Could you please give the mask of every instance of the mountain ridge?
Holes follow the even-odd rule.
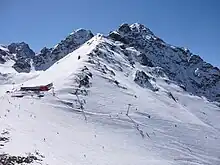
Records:
[[[130,46],[134,46],[136,49],[145,54],[146,58],[147,56],[155,66],[159,66],[165,69],[165,73],[168,74],[169,78],[180,83],[181,84],[185,85],[187,90],[193,93],[201,96],[204,95],[213,101],[213,100],[220,101],[219,95],[220,79],[220,69],[211,65],[203,60],[202,58],[197,55],[195,55],[188,50],[183,48],[175,47],[165,43],[164,41],[157,37],[147,28],[141,24],[133,24],[129,26],[128,24],[122,24],[116,32],[110,33],[109,37],[117,41],[121,41]]]
[[[220,127],[219,123],[220,111],[220,104],[216,102],[211,102],[204,97],[195,95],[188,91],[184,85],[175,80],[176,66],[183,68],[184,64],[188,64],[187,50],[174,50],[161,41],[157,39],[152,34],[140,35],[135,28],[139,26],[135,26],[127,32],[120,34],[126,44],[111,37],[98,34],[93,37],[62,58],[55,62],[46,70],[38,71],[32,70],[28,73],[19,73],[13,70],[14,61],[8,61],[0,66],[0,81],[5,83],[0,85],[0,101],[3,108],[0,112],[0,150],[3,154],[0,158],[0,162],[14,162],[16,157],[24,159],[31,155],[32,160],[27,160],[34,165],[40,164],[45,165],[75,164],[96,165],[106,164],[111,165],[119,164],[124,165],[132,164],[173,165],[219,165],[220,161]],[[34,87],[47,84],[53,82],[53,89],[46,91],[22,91],[20,87]],[[159,58],[163,52],[167,62],[174,60],[173,65],[167,68],[167,63],[163,64]],[[201,60],[194,56],[190,63],[196,63]],[[50,54],[51,50],[43,49],[42,53]],[[15,83],[8,81],[11,76]],[[146,50],[153,50],[147,54]],[[166,58],[168,56],[173,58]]]
[[[130,25],[123,23],[118,29],[109,33],[108,38],[121,42],[124,48],[124,53],[128,55],[132,64],[133,58],[138,59],[138,62],[145,66],[151,67],[156,66],[162,67],[169,78],[170,79],[176,81],[188,91],[200,96],[205,96],[212,101],[220,101],[220,88],[219,90],[220,82],[220,69],[211,65],[212,64],[205,62],[200,56],[192,54],[187,48],[178,47],[168,44],[154,34],[150,29],[139,23],[135,23]],[[15,63],[12,67],[18,72],[30,72],[32,67],[36,70],[46,70],[56,62],[79,47],[94,36],[90,30],[86,30],[81,28],[72,32],[63,40],[54,47],[52,48],[44,48],[38,53],[34,53],[26,43],[22,42],[17,44],[13,43],[6,47],[10,51],[8,52],[1,49],[0,60],[3,64],[7,59],[11,59],[15,61]],[[133,56],[131,51],[128,50],[124,47],[134,47],[140,54]],[[16,53],[16,57],[12,56]],[[10,53],[9,57],[6,56]]]

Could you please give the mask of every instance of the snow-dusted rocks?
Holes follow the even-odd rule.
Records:
[[[5,58],[7,54],[6,51],[5,51],[1,49],[0,50],[0,64],[2,64],[6,62],[6,59]]]
[[[161,67],[169,78],[170,79],[176,81],[180,84],[184,85],[187,91],[191,92],[196,95],[204,96],[213,101],[220,101],[218,95],[220,92],[220,70],[212,65],[205,62],[198,56],[193,54],[187,49],[173,46],[166,43],[155,35],[152,31],[141,24],[136,23],[131,25],[125,24],[121,25],[118,30],[114,31],[110,33],[109,37],[117,41],[123,42],[125,45],[134,47],[136,50],[141,52],[141,60],[138,61],[142,64],[147,64],[149,60],[152,64],[152,66]],[[147,62],[142,63],[146,60]]]
[[[153,91],[156,91],[156,88],[152,85],[150,81],[152,79],[143,71],[141,71],[137,70],[135,76],[134,81],[140,86],[144,88],[147,88]]]
[[[145,53],[142,53],[136,50],[136,49],[132,47],[128,47],[124,49],[123,52],[129,59],[132,62],[137,62],[144,66],[152,67],[154,66],[151,61],[147,56]]]
[[[16,71],[20,73],[21,72],[29,73],[31,69],[30,60],[31,59],[19,59],[17,60],[16,60],[15,64],[12,66]]]
[[[33,63],[36,70],[44,70],[50,66],[52,64],[48,64],[49,61],[50,63],[51,57],[51,51],[54,49],[50,48],[51,49],[44,47],[33,59]]]
[[[13,55],[11,55],[7,47],[8,46],[0,45],[0,64],[3,64],[12,58],[13,58]]]
[[[11,54],[15,54],[16,55],[16,59],[22,59],[33,58],[35,55],[34,51],[31,49],[30,49],[29,45],[23,42],[19,43],[13,43],[9,45],[8,44],[8,49]]]
[[[14,65],[11,67],[13,68],[18,72],[30,72],[31,65],[30,64],[31,59],[35,56],[34,50],[30,49],[29,45],[23,42],[20,43],[13,43],[7,46],[0,46],[0,63],[3,64],[8,61],[14,61]]]
[[[83,29],[79,29],[75,31],[74,31],[68,36],[54,47],[55,48],[48,48],[44,47],[37,55],[32,49],[30,49],[29,45],[23,42],[19,43],[13,43],[7,46],[1,46],[0,49],[0,63],[4,63],[9,60],[11,60],[15,62],[15,63],[12,67],[18,72],[26,72],[26,73],[30,72],[32,66],[35,70],[45,70],[47,69],[56,62],[62,58],[76,49],[87,41],[93,37],[92,31]]]
[[[145,66],[153,67],[153,65],[151,61],[151,59],[150,61],[146,54],[142,53],[141,53],[139,54],[138,54],[136,58],[139,63]]]
[[[93,37],[93,35],[91,31],[83,29],[78,29],[70,34],[66,39],[61,41],[52,51],[52,55],[53,53],[55,57],[55,60],[58,60],[64,57],[64,56],[78,48],[79,46],[83,44],[87,41]]]
[[[189,62],[188,60],[189,64],[193,65],[203,62],[202,58],[197,55],[193,55],[189,57]]]
[[[56,62],[68,54],[72,52],[87,41],[93,37],[92,31],[83,29],[79,29],[73,32],[63,40],[59,43],[53,48],[49,49],[47,48],[43,48],[39,54],[36,54],[38,55],[34,57],[34,65],[36,70],[45,70],[47,69]]]

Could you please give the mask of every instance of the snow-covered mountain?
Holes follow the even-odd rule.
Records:
[[[30,59],[31,73],[17,73],[9,66],[14,66],[18,55],[5,46],[1,46],[1,56],[3,60],[0,70],[5,76],[0,86],[1,106],[0,117],[0,151],[5,154],[0,156],[0,161],[4,165],[8,163],[14,164],[18,163],[50,165],[58,164],[113,165],[117,164],[124,165],[141,165],[145,164],[160,165],[220,165],[220,126],[219,122],[220,116],[220,103],[211,101],[219,101],[219,69],[205,62],[198,56],[194,55],[187,49],[171,46],[157,37],[147,28],[140,24],[123,24],[115,31],[106,36],[100,34],[93,36],[91,32],[86,30],[77,30],[55,47],[50,49],[44,48],[38,55],[25,55],[26,59]],[[22,92],[17,90],[22,86],[37,86],[53,82],[54,90],[42,93]]]
[[[47,69],[56,62],[60,59],[64,57],[64,56],[78,48],[78,47],[93,37],[93,34],[88,30],[83,29],[79,29],[75,31],[74,31],[63,40],[59,43],[53,48],[48,48],[44,47],[40,52],[35,54],[32,49],[30,49],[29,45],[23,42],[19,43],[13,43],[7,46],[1,46],[0,49],[0,63],[4,63],[10,60],[14,61],[14,63],[12,67],[18,72],[25,72],[29,73],[31,71],[31,67],[32,65],[35,70],[45,70]]]
[[[30,62],[30,61],[35,55],[35,54],[26,43],[22,42],[20,43],[13,43],[7,46],[1,46],[0,49],[0,57],[1,61],[0,63],[3,64],[9,61],[13,61],[13,63],[12,67],[18,72],[30,72],[31,67]]]
[[[41,50],[39,54],[36,55],[33,59],[34,65],[36,70],[45,70],[47,69],[53,64],[68,54],[72,52],[84,43],[93,37],[93,35],[91,31],[83,29],[79,29],[73,32],[67,37],[59,43],[53,48],[48,49],[46,47]]]
[[[187,49],[173,46],[166,43],[162,40],[156,36],[147,28],[143,25],[137,23],[130,26],[128,24],[124,24],[116,31],[112,32],[109,36],[115,40],[120,41],[131,47],[133,47],[141,53],[138,58],[140,58],[142,62],[140,63],[150,66],[158,66],[162,68],[167,76],[172,80],[177,81],[180,85],[184,85],[187,91],[191,92],[196,95],[205,96],[213,101],[220,101],[220,71],[219,69],[204,61],[197,55],[195,55]],[[125,52],[129,54],[129,52]]]

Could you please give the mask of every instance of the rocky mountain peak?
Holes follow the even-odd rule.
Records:
[[[55,46],[51,53],[55,55],[56,56],[55,59],[58,60],[60,59],[77,48],[84,43],[90,39],[94,36],[90,30],[81,29],[77,29],[79,30],[74,31],[63,40]]]
[[[148,28],[142,24],[138,23],[133,23],[135,24],[130,25],[131,30],[136,33],[140,33],[146,35],[150,35],[154,36],[154,33]]]
[[[1,46],[0,53],[0,63],[4,63],[8,60],[12,60],[16,63],[12,66],[17,72],[30,72],[31,67],[31,63],[36,70],[45,70],[47,69],[57,61],[59,60],[76,49],[94,36],[90,30],[80,29],[74,31],[70,34],[63,40],[62,40],[53,48],[48,48],[44,47],[39,53],[35,54],[35,52],[30,48],[28,44],[24,42],[14,43],[11,44],[5,47]]]
[[[13,43],[9,45],[8,44],[8,49],[11,54],[16,54],[16,58],[18,59],[25,58],[33,58],[35,55],[34,51],[31,49],[30,49],[29,45],[24,42],[19,42],[21,43]]]
[[[124,34],[125,35],[129,35],[130,33],[137,34],[146,35],[150,35],[154,36],[153,32],[142,24],[138,23],[135,23],[130,25],[126,23],[125,23],[121,25],[117,31],[120,33]]]
[[[80,28],[76,30],[71,33],[70,33],[69,37],[76,38],[74,39],[86,38],[90,38],[94,36],[92,32],[90,30],[82,29],[84,28]]]
[[[206,96],[210,100],[220,101],[220,70],[217,68],[206,62],[199,56],[195,55],[185,48],[173,46],[168,44],[158,37],[153,34],[150,29],[141,24],[136,23],[131,25],[126,24],[122,24],[118,29],[110,33],[109,36],[113,40],[122,42],[127,48],[132,47],[141,53],[143,59],[152,65],[147,66],[150,67],[154,66],[163,68],[164,71],[168,78],[186,87],[186,90],[196,95],[202,96]]]
[[[63,40],[62,40],[53,48],[43,48],[37,56],[35,56],[33,60],[34,64],[36,70],[45,70],[47,69],[57,61],[59,60],[68,54],[72,52],[78,48],[80,46],[90,39],[94,36],[90,30],[80,29],[74,31]]]
[[[187,91],[196,95],[204,96],[213,101],[220,101],[220,71],[219,69],[204,61],[201,57],[190,52],[190,50],[182,47],[178,47],[168,44],[158,37],[148,28],[142,24],[138,23],[131,24],[123,23],[119,28],[112,32],[106,37],[114,42],[120,43],[120,48],[135,69],[135,63],[151,68],[158,67],[162,68],[163,72],[167,78],[178,83],[179,85],[184,86]],[[0,63],[7,61],[7,57],[15,61],[13,68],[19,72],[29,72],[32,66],[37,70],[45,70],[47,69],[63,57],[72,52],[94,36],[90,30],[78,29],[69,34],[65,39],[61,41],[53,48],[44,48],[37,54],[34,53],[27,44],[23,42],[19,43],[13,43],[6,47],[0,50]],[[115,46],[111,46],[112,50]]]
[[[155,36],[153,32],[148,28],[144,26],[145,25],[139,23],[135,23],[130,25],[126,23],[123,23],[118,29],[114,31],[109,34],[109,37],[115,40],[123,42],[123,43],[132,45],[132,44],[141,46],[141,47],[145,46],[145,42],[152,41],[157,42],[157,43],[162,45],[165,44],[163,40]]]

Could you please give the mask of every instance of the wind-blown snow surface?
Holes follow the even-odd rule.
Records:
[[[37,151],[43,155],[41,164],[58,165],[113,165],[117,164],[124,165],[178,165],[220,165],[220,109],[216,104],[209,102],[204,98],[191,95],[164,76],[159,76],[153,73],[161,69],[157,68],[144,66],[137,63],[131,65],[118,44],[101,36],[97,35],[73,52],[64,57],[47,70],[43,72],[38,72],[39,76],[33,78],[34,73],[30,73],[31,80],[24,82],[24,85],[39,85],[54,82],[55,97],[50,91],[42,98],[27,96],[21,98],[11,97],[11,94],[5,94],[5,91],[11,89],[12,85],[7,84],[0,86],[1,101],[0,122],[0,129],[9,131],[9,142],[4,144],[0,151],[14,155],[23,155]],[[143,77],[136,80],[149,84],[143,88],[134,81],[137,70],[144,71]],[[15,89],[22,85],[17,83]]]

